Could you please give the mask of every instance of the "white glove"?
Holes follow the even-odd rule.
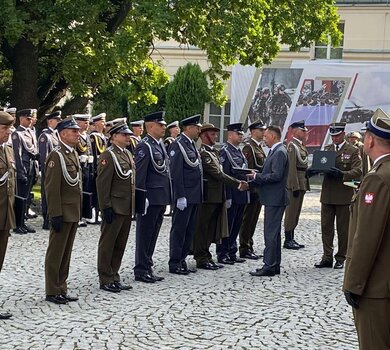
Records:
[[[148,207],[149,207],[149,202],[147,198],[145,200],[145,210],[143,214],[142,215],[142,216],[146,215]]]
[[[232,199],[228,199],[227,201],[226,199],[226,206],[228,210],[231,206],[232,204]]]
[[[183,211],[187,206],[187,201],[186,197],[180,197],[182,198],[178,198],[177,201],[176,207],[180,210]]]

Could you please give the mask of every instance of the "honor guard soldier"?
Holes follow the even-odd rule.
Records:
[[[132,133],[130,141],[130,145],[128,148],[131,152],[133,155],[135,149],[139,142],[141,142],[144,129],[144,121],[142,120],[137,120],[139,121],[134,121],[130,122],[131,127],[132,129]]]
[[[99,156],[96,181],[99,206],[103,213],[103,222],[101,228],[101,234],[98,249],[98,271],[99,275],[100,289],[110,292],[118,292],[131,289],[131,286],[122,284],[118,273],[126,246],[131,225],[131,220],[134,209],[135,173],[135,167],[131,153],[126,148],[130,141],[131,132],[126,123],[121,123],[110,129],[111,139],[111,146]]]
[[[195,143],[199,136],[201,126],[200,121],[201,116],[199,114],[184,119],[180,122],[183,128],[183,133],[171,144],[169,152],[170,160],[170,167],[172,178],[173,200],[172,202],[174,207],[173,211],[171,231],[170,230],[169,272],[181,275],[187,275],[191,272],[197,272],[193,269],[189,269],[185,260],[190,250],[197,217],[197,209],[203,198],[203,179],[201,159]]]
[[[287,147],[289,162],[289,172],[287,184],[289,199],[289,204],[286,208],[284,221],[285,233],[285,239],[283,247],[287,249],[297,250],[305,246],[295,241],[294,232],[295,228],[297,227],[305,193],[310,190],[309,180],[306,174],[308,167],[308,152],[304,144],[307,140],[308,131],[303,120],[292,123],[290,126],[293,138]]]
[[[93,163],[94,175],[92,178],[92,204],[93,208],[92,213],[92,218],[89,220],[86,221],[91,224],[100,224],[101,222],[99,219],[99,210],[97,194],[96,185],[96,181],[98,160],[100,156],[105,150],[107,146],[107,138],[103,133],[105,128],[106,120],[106,113],[102,113],[90,119],[94,127],[94,131],[90,134],[90,138],[92,149],[92,153],[94,161]]]
[[[89,135],[87,131],[89,126],[90,116],[89,114],[74,114],[73,117],[76,121],[80,129],[80,136],[78,144],[76,149],[78,154],[81,167],[82,171],[82,179],[83,191],[88,193],[92,193],[93,189],[94,165],[94,158],[92,154],[92,146],[91,141]],[[85,221],[80,221],[79,224],[80,227],[84,227],[87,225]]]
[[[323,255],[321,261],[314,266],[318,268],[333,268],[333,262],[334,221],[336,217],[336,224],[338,239],[338,250],[335,256],[336,261],[334,267],[336,269],[343,269],[347,247],[348,237],[349,215],[349,207],[353,193],[353,189],[343,184],[344,181],[360,180],[361,174],[361,161],[359,149],[349,144],[345,140],[345,127],[346,123],[334,123],[329,126],[329,133],[332,139],[332,144],[325,146],[325,151],[336,151],[337,155],[336,160],[336,166],[330,169],[330,172],[324,175],[320,200],[321,202],[321,225],[323,248]]]
[[[46,300],[58,304],[65,304],[72,301],[77,301],[78,297],[72,297],[67,294],[67,281],[69,270],[70,259],[75,236],[81,214],[81,204],[82,188],[80,163],[75,148],[78,144],[79,140],[79,132],[80,128],[77,123],[71,116],[59,122],[56,129],[59,135],[60,142],[58,147],[53,150],[47,157],[45,169],[45,187],[47,202],[48,214],[51,224],[49,240],[45,262],[45,278]]]
[[[242,222],[245,205],[249,203],[249,191],[240,191],[236,188],[228,188],[226,190],[226,201],[228,220],[229,236],[222,239],[221,243],[217,244],[216,252],[218,257],[218,262],[224,264],[245,263],[245,259],[237,257],[237,239]],[[242,128],[242,123],[234,123],[226,126],[227,130],[227,142],[224,144],[220,153],[220,158],[224,173],[242,181],[246,181],[246,173],[242,172],[242,169],[248,169],[247,161],[239,147],[243,139],[244,132]]]
[[[41,134],[38,141],[39,153],[39,158],[41,173],[41,205],[43,220],[42,229],[49,230],[49,223],[47,213],[47,206],[44,183],[45,175],[45,165],[46,159],[48,155],[52,150],[58,146],[59,142],[57,133],[55,129],[57,125],[61,119],[61,111],[56,111],[46,115],[45,118],[47,122],[47,128],[44,129]]]
[[[219,156],[219,152],[214,146],[216,143],[220,129],[211,124],[204,124],[201,128],[200,136],[202,143],[200,151],[202,162],[203,176],[207,183],[206,198],[204,202],[199,206],[198,218],[193,241],[194,258],[198,268],[209,270],[216,270],[223,267],[223,265],[217,264],[213,261],[212,256],[209,250],[212,243],[220,243],[221,240],[228,235],[228,228],[226,202],[225,188],[225,184],[243,191],[248,189],[247,183],[236,179],[224,173],[222,167]]]
[[[14,107],[10,107],[8,108],[4,111],[8,113],[13,117],[13,121],[10,126],[11,134],[8,139],[7,144],[11,146],[12,148],[12,134],[16,129],[14,125],[16,121],[16,113],[17,109]]]
[[[260,203],[257,189],[251,187],[250,192],[250,202],[245,207],[239,234],[240,245],[239,249],[241,258],[256,260],[260,257],[254,253],[253,246],[253,237],[258,220],[261,209],[261,205]],[[256,170],[261,173],[266,157],[261,144],[263,140],[263,137],[266,126],[262,121],[256,121],[251,124],[248,127],[250,131],[251,135],[250,139],[246,142],[243,148],[243,152],[248,164],[248,168]]]
[[[36,175],[37,168],[36,161],[38,158],[38,150],[36,140],[34,137],[30,128],[31,126],[33,114],[36,113],[36,109],[25,109],[17,112],[17,116],[20,124],[12,135],[12,141],[16,165],[17,181],[17,194],[21,197],[26,198],[27,202],[30,198],[30,194]],[[27,217],[27,207],[20,227],[15,228],[13,231],[18,234],[35,233],[35,229],[25,224],[25,217]]]
[[[354,321],[357,331],[359,343],[359,349],[363,350],[380,349],[390,349],[390,253],[390,124],[390,116],[378,108],[367,125],[367,130],[364,140],[364,150],[373,162],[373,166],[370,172],[366,175],[361,183],[357,193],[353,196],[350,211],[350,220],[348,246],[345,272],[343,289],[347,302],[353,309]]]
[[[11,136],[11,126],[14,120],[14,118],[7,112],[0,111],[0,209],[0,272],[2,268],[7,247],[10,229],[15,228],[15,219],[14,206],[16,182],[15,175],[15,163],[13,149],[7,144],[10,134]],[[0,311],[0,319],[9,319],[12,315],[8,312]]]
[[[134,270],[135,280],[150,283],[160,281],[164,278],[153,274],[153,255],[156,243],[163,219],[163,215],[167,204],[171,203],[171,183],[169,171],[169,159],[162,141],[166,127],[166,123],[163,118],[165,112],[156,112],[146,115],[144,118],[147,135],[136,147],[135,152],[136,176],[136,189],[140,191],[146,191],[145,210],[143,214],[137,213],[136,218],[136,241],[135,264]]]
[[[180,129],[178,120],[173,122],[167,125],[167,128],[169,135],[164,141],[164,145],[165,145],[167,152],[170,146],[180,134]]]

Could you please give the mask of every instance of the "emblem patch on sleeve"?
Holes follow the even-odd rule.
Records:
[[[172,158],[175,154],[175,151],[173,150],[171,150],[170,155]]]
[[[48,163],[48,167],[51,168],[53,168],[55,166],[55,162],[52,160]]]
[[[140,158],[146,157],[145,156],[145,152],[144,154],[143,150],[139,150],[138,155]]]
[[[102,159],[101,161],[101,165],[105,166],[106,164],[107,166],[108,162],[106,159]]]
[[[364,202],[367,204],[373,204],[374,200],[375,193],[373,193],[367,192],[364,197]]]

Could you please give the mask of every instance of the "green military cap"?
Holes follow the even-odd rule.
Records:
[[[0,111],[0,125],[11,125],[14,121],[14,119],[12,115],[6,112],[2,111]]]

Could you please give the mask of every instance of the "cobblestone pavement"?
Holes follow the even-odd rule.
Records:
[[[171,218],[165,218],[155,256],[155,271],[166,280],[151,285],[133,281],[133,274],[135,225],[131,230],[131,235],[122,267],[122,279],[132,284],[134,290],[113,294],[99,290],[96,266],[97,243],[99,236],[99,228],[95,226],[79,229],[76,239],[72,257],[69,284],[69,294],[79,296],[79,302],[59,306],[44,301],[44,260],[47,244],[48,232],[40,230],[35,234],[11,237],[3,270],[0,276],[0,308],[12,311],[12,320],[0,321],[0,349],[232,349],[358,349],[357,340],[350,309],[344,300],[341,289],[344,270],[316,269],[312,266],[321,256],[319,191],[307,193],[296,237],[299,242],[306,244],[306,248],[299,251],[282,250],[282,270],[280,276],[269,278],[252,277],[247,273],[262,264],[258,261],[249,261],[216,271],[201,270],[188,276],[173,275],[168,273],[168,241]],[[261,251],[263,244],[261,215],[256,232],[257,252]],[[195,264],[190,258],[190,266]]]

